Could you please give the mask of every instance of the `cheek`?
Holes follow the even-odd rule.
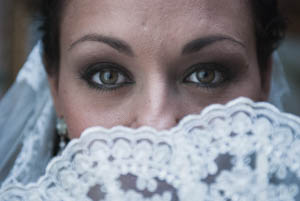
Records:
[[[130,124],[128,120],[131,119],[130,113],[126,112],[118,107],[114,108],[109,108],[102,105],[100,100],[97,104],[86,101],[84,102],[80,102],[74,101],[73,97],[64,97],[64,108],[65,114],[64,112],[66,122],[68,126],[69,138],[75,138],[80,137],[80,134],[87,128],[95,126],[101,126],[106,128],[110,128],[114,126],[121,125],[125,126]],[[75,98],[80,98],[79,96]]]
[[[107,97],[100,93],[104,92],[99,92],[95,90],[88,89],[88,87],[79,85],[73,80],[65,81],[64,83],[63,80],[60,84],[59,95],[59,104],[62,109],[62,113],[65,119],[68,126],[68,134],[70,138],[78,138],[83,131],[87,128],[95,126],[101,126],[106,128],[110,128],[114,126],[121,125],[128,126],[132,120],[131,113],[125,110],[124,108],[129,108],[126,106],[126,102],[119,101],[112,97]]]
[[[250,70],[248,74],[244,77],[240,78],[242,80],[232,87],[233,88],[231,96],[231,99],[243,96],[243,97],[247,97],[255,101],[260,101],[263,92],[262,89],[261,80],[261,76],[259,71],[257,67],[255,68]]]
[[[156,122],[160,117],[163,122],[166,119],[181,119],[185,116],[192,113],[199,113],[202,108],[213,103],[225,103],[233,99],[241,96],[248,97],[256,101],[260,100],[260,96],[262,92],[259,70],[255,68],[251,68],[248,72],[241,75],[237,81],[233,82],[227,87],[218,89],[208,92],[204,89],[172,84],[158,84],[161,82],[155,82],[151,81],[152,84],[148,85],[139,82],[132,88],[124,88],[111,92],[105,92],[90,88],[81,80],[72,76],[66,76],[73,74],[70,72],[61,72],[60,77],[58,95],[58,99],[60,108],[68,126],[69,138],[78,138],[86,128],[94,126],[101,126],[107,128],[120,125],[128,127],[136,127],[135,122],[139,126],[146,125],[150,122]],[[175,89],[174,86],[179,87],[180,91]],[[151,126],[156,126],[156,124],[148,124]],[[144,118],[146,115],[148,119]]]
[[[236,98],[241,97],[247,97],[253,100],[254,101],[266,101],[261,97],[264,97],[263,94],[264,93],[261,82],[261,76],[258,67],[254,66],[256,68],[249,69],[247,73],[244,73],[237,78],[231,84],[224,88],[222,88],[210,94],[211,95],[203,96],[201,93],[198,97],[200,96],[198,105],[201,104],[202,106],[206,106],[211,104],[214,103],[218,103],[225,104],[230,101]]]

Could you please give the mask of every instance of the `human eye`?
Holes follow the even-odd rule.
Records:
[[[184,78],[183,82],[189,84],[193,84],[200,87],[213,88],[219,87],[220,86],[224,83],[230,79],[231,74],[230,70],[223,66],[218,64],[199,64],[192,66],[188,72],[184,77]]]
[[[132,84],[133,82],[130,75],[129,74],[124,68],[112,63],[100,63],[88,67],[82,72],[81,73],[81,78],[87,82],[87,83],[90,87],[102,90],[113,90],[129,85],[127,84]]]

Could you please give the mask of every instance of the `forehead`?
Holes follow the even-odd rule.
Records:
[[[185,37],[191,38],[201,35],[207,35],[220,33],[229,35],[233,37],[240,37],[239,39],[245,41],[253,31],[251,10],[250,4],[248,0],[232,0],[229,2],[226,0],[133,0],[72,0],[67,3],[63,13],[62,24],[62,34],[68,37],[62,39],[70,41],[75,40],[85,34],[90,33],[98,32],[108,35],[124,36],[127,40],[136,39],[136,35],[150,37],[154,39],[172,38],[181,39]]]
[[[203,13],[210,14],[224,14],[229,15],[231,14],[236,15],[240,15],[242,10],[240,9],[249,9],[250,4],[249,0],[234,0],[230,1],[230,3],[226,0],[150,0],[152,1],[146,0],[69,0],[71,1],[66,1],[65,6],[69,12],[70,10],[82,12],[88,12],[85,14],[100,14],[98,13],[107,14],[115,14],[119,15],[123,13],[129,14],[128,11],[134,16],[138,15],[141,17],[154,17],[153,14],[160,14],[156,17],[180,16],[188,14],[194,14],[198,15]],[[232,12],[228,13],[229,9]],[[112,13],[116,11],[119,13]]]

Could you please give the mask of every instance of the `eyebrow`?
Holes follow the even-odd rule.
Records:
[[[217,35],[215,36],[210,36],[193,40],[185,45],[183,48],[182,53],[183,55],[190,54],[194,53],[199,51],[205,47],[210,45],[214,43],[226,40],[233,42],[243,47],[244,48],[246,47],[243,43],[233,38],[227,36]]]
[[[133,57],[134,55],[134,54],[131,48],[126,42],[114,37],[107,36],[96,34],[89,34],[82,37],[71,44],[68,50],[70,50],[74,48],[77,45],[84,42],[98,42],[103,43],[111,47],[121,53],[123,53],[129,56]]]

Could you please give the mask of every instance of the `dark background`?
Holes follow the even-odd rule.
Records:
[[[35,30],[38,27],[37,22],[34,22],[30,14],[28,9],[25,5],[26,0],[0,0],[0,98],[2,97],[14,80],[20,68],[23,64],[28,54],[38,39],[40,34]],[[281,10],[288,20],[288,29],[287,36],[278,51],[284,67],[292,93],[292,96],[286,98],[284,101],[287,111],[300,115],[300,0],[281,0],[280,3]]]

